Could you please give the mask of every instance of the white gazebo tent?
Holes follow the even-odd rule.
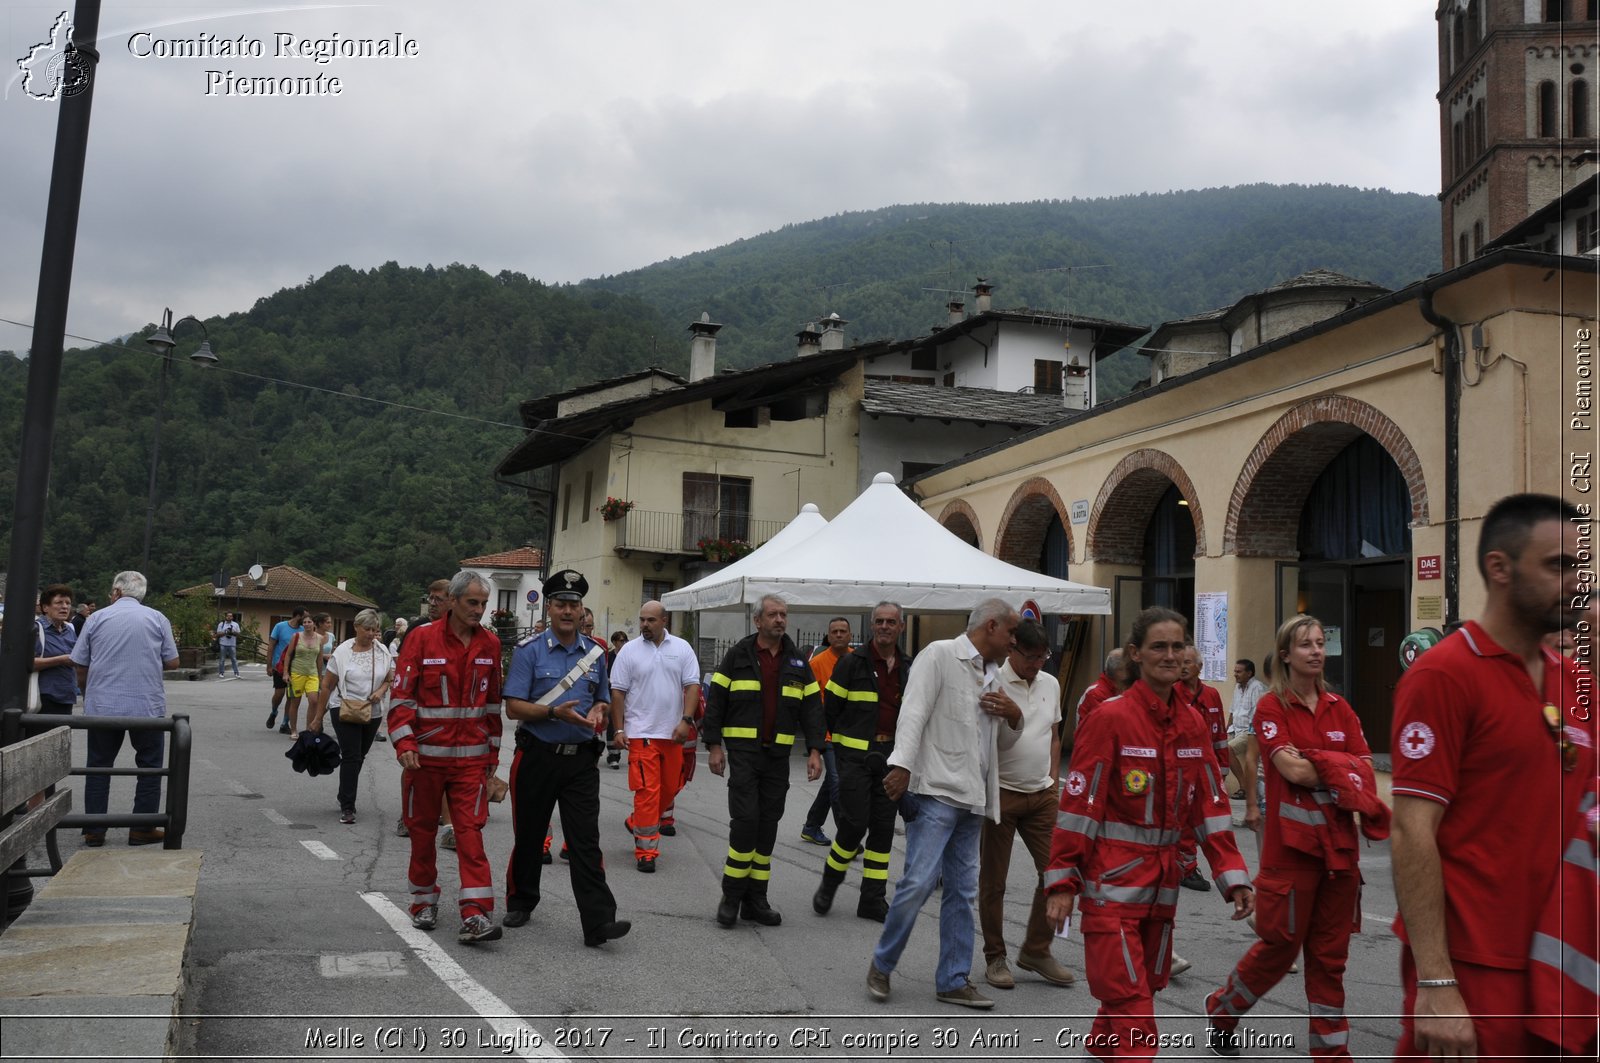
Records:
[[[983,598],[1000,597],[1019,605],[1026,598],[1038,604],[1042,614],[1110,614],[1110,595],[1108,590],[1046,576],[1009,564],[968,544],[947,530],[902,493],[891,474],[884,472],[837,517],[782,552],[769,550],[778,538],[735,564],[662,599],[670,610],[713,609],[752,605],[767,593],[781,595],[793,609],[869,610],[881,600],[894,600],[910,613],[967,613]]]
[[[688,611],[738,606],[741,602],[735,597],[728,597],[724,600],[714,600],[716,595],[707,595],[711,588],[732,588],[741,573],[755,570],[769,559],[778,556],[803,542],[828,524],[815,503],[806,503],[794,519],[762,545],[747,555],[686,587],[663,594],[661,603],[669,611]]]

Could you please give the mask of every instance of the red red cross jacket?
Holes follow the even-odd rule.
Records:
[[[1574,1055],[1594,1056],[1600,1019],[1600,1000],[1595,991],[1594,973],[1597,969],[1596,945],[1600,940],[1600,878],[1597,874],[1597,832],[1600,828],[1600,809],[1596,805],[1597,785],[1592,751],[1585,751],[1579,771],[1586,772],[1590,785],[1573,815],[1562,865],[1531,942],[1529,972],[1531,1009],[1526,1024],[1530,1031]]]
[[[502,727],[500,708],[502,697],[501,643],[496,635],[479,624],[466,645],[452,632],[448,618],[413,629],[404,642],[394,681],[387,725],[396,756],[415,750],[424,765],[435,767],[498,767]]]
[[[1391,809],[1381,799],[1371,762],[1366,758],[1346,752],[1312,749],[1301,753],[1317,771],[1322,782],[1334,798],[1335,807],[1361,814],[1361,834],[1372,840],[1383,840],[1390,835]]]
[[[1121,696],[1102,703],[1080,726],[1063,790],[1050,861],[1043,880],[1047,892],[1063,890],[1080,895],[1084,931],[1107,929],[1125,919],[1173,917],[1179,890],[1178,842],[1183,828],[1192,827],[1225,899],[1236,886],[1249,886],[1250,878],[1232,836],[1230,807],[1209,748],[1210,740],[1201,718],[1176,691],[1163,703],[1141,679]]]

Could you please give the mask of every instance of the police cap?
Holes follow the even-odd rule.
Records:
[[[581,601],[588,593],[588,582],[582,574],[572,569],[564,569],[553,574],[543,583],[543,592],[547,600],[562,600]]]

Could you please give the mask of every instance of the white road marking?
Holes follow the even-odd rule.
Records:
[[[235,780],[225,780],[228,786],[235,794],[244,795],[256,793],[253,789]]]
[[[303,840],[299,843],[321,860],[335,861],[341,859],[339,855],[325,844],[314,840]]]
[[[568,1059],[566,1055],[548,1046],[549,1038],[523,1021],[499,998],[475,980],[426,933],[411,926],[409,916],[380,892],[364,892],[359,895],[378,913],[431,970],[474,1011],[487,1021],[504,1040],[513,1045],[538,1045],[519,1049],[515,1055],[523,1060],[546,1059]]]
[[[270,821],[279,826],[286,827],[290,825],[291,821],[286,817],[272,809],[261,809],[262,814]]]

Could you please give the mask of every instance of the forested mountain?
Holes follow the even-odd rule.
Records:
[[[799,326],[832,312],[850,320],[851,341],[916,335],[945,320],[946,289],[967,290],[979,275],[998,285],[994,302],[1150,324],[1231,303],[1241,296],[1319,265],[1395,288],[1438,269],[1438,206],[1428,197],[1344,187],[1256,187],[1022,204],[897,206],[809,222],[627,273],[563,287],[464,265],[334,270],[261,299],[251,310],[205,321],[221,365],[199,370],[186,360],[202,336],[192,324],[179,331],[164,421],[150,580],[159,592],[261,564],[293,564],[329,578],[347,574],[353,591],[393,608],[409,603],[427,580],[452,572],[459,558],[543,539],[538,512],[525,491],[493,482],[493,465],[519,440],[518,401],[653,364],[681,372],[687,367],[686,325],[704,310],[726,325],[719,337],[719,365],[744,366],[791,357]],[[104,594],[112,573],[139,564],[159,360],[143,342],[148,326],[124,344],[68,352],[62,377],[43,577]],[[22,360],[0,357],[0,497],[12,498],[27,367]],[[1148,365],[1128,353],[1101,393],[1121,393]],[[9,548],[10,506],[0,513],[0,549]]]

